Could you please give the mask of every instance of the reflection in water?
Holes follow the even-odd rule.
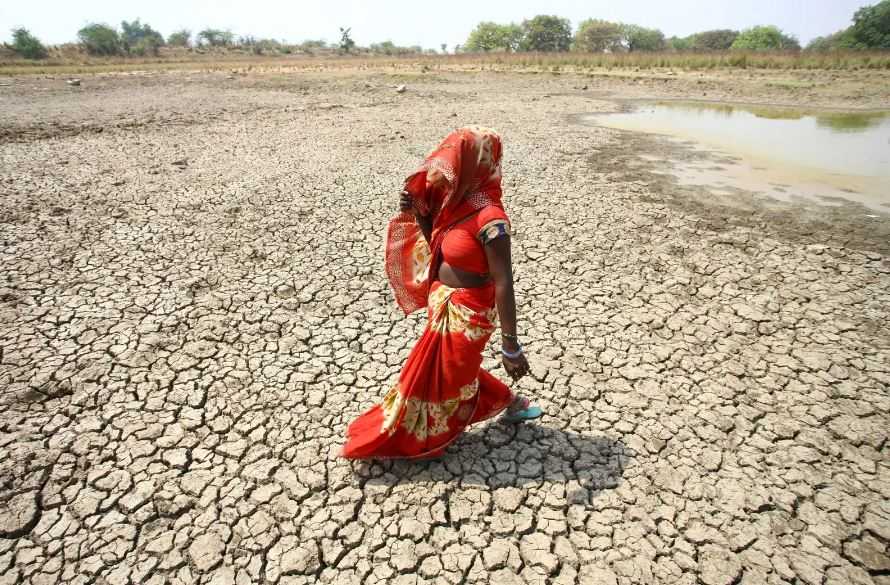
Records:
[[[738,165],[728,165],[715,175],[713,165],[705,172],[687,161],[675,161],[675,173],[688,183],[713,185],[716,177],[721,185],[782,199],[806,198],[824,203],[833,198],[851,199],[885,213],[890,212],[890,112],[819,112],[811,110],[768,106],[744,106],[728,104],[661,101],[643,104],[633,112],[593,116],[597,124],[613,128],[666,135],[690,141],[705,149],[729,155],[739,160]]]
[[[689,112],[704,111],[728,117],[736,116],[741,112],[747,112],[758,118],[774,120],[800,120],[806,118],[814,118],[818,126],[842,132],[849,131],[855,132],[877,127],[890,118],[890,111],[852,112],[816,112],[812,110],[781,107],[712,103],[680,102],[666,102],[662,101],[655,103],[657,107],[673,110],[685,110]]]
[[[817,124],[822,127],[841,132],[856,132],[874,128],[878,126],[890,117],[890,112],[874,112],[870,113],[841,113],[821,114],[816,117]]]

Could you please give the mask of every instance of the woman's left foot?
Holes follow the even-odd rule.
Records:
[[[514,423],[537,419],[543,415],[543,411],[540,407],[531,405],[527,397],[517,396],[513,403],[506,409],[502,418],[504,421]]]

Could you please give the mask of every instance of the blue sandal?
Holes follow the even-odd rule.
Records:
[[[505,422],[514,423],[538,419],[544,414],[540,407],[530,405],[529,399],[522,397],[524,408],[517,410],[511,410],[511,406],[506,410],[502,418]]]

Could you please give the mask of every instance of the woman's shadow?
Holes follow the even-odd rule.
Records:
[[[452,444],[441,459],[422,461],[399,460],[381,461],[359,461],[353,470],[367,484],[388,487],[396,484],[458,481],[461,486],[478,486],[493,489],[508,487],[533,487],[548,483],[557,483],[565,485],[567,503],[589,504],[600,491],[617,487],[634,453],[620,441],[600,435],[593,436],[531,423],[517,424],[492,422],[464,435]]]

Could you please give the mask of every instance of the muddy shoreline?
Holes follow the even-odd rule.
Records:
[[[591,157],[592,168],[606,167],[614,172],[623,172],[628,180],[642,180],[652,187],[651,201],[665,203],[684,213],[693,213],[716,229],[736,225],[756,229],[769,237],[799,243],[814,243],[890,255],[890,210],[884,213],[876,212],[852,201],[838,200],[831,206],[807,202],[791,202],[759,197],[754,193],[734,188],[731,194],[716,195],[709,186],[683,185],[669,172],[672,161],[697,161],[717,165],[734,163],[733,158],[659,135],[612,129],[621,136],[621,140]],[[567,116],[567,123],[597,126],[594,122],[584,121],[585,113]],[[640,157],[658,157],[657,161]]]

